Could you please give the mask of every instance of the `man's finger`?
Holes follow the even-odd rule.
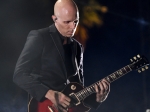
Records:
[[[111,91],[110,90],[110,83],[105,80],[102,80],[106,93],[107,92]]]
[[[97,94],[99,92],[98,87],[95,83],[95,90]]]
[[[69,106],[64,103],[62,103],[61,106],[65,108],[66,108],[68,107]]]
[[[104,82],[109,88],[110,84],[110,83],[104,79],[101,81]]]
[[[105,90],[104,91],[104,86],[102,82],[99,82],[100,90],[100,92],[98,93],[103,94]]]
[[[68,110],[68,108],[65,108],[60,105],[58,106],[59,110],[58,112],[67,112]]]
[[[103,85],[105,91],[109,90],[108,89],[108,84],[104,81],[102,81],[102,85]]]
[[[69,102],[72,100],[70,98],[66,96],[65,99],[68,103]]]

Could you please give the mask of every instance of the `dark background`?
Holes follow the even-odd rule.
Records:
[[[94,27],[89,29],[89,38],[87,42],[85,51],[84,56],[84,65],[85,85],[87,86],[95,82],[123,67],[130,63],[129,59],[138,54],[144,54],[150,61],[150,1],[148,0],[96,0],[101,4],[107,6],[109,10],[103,17],[104,24],[100,27]],[[14,84],[12,80],[14,70],[16,62],[22,50],[28,34],[30,30],[42,28],[49,26],[52,23],[51,16],[53,13],[53,6],[56,0],[1,0],[0,3],[0,112],[26,112],[27,108],[27,93]],[[132,72],[123,77],[111,84],[111,91],[107,99],[99,108],[96,112],[146,112],[146,109],[150,109],[150,70],[145,71],[140,74],[135,71]],[[86,3],[86,0],[82,1]],[[91,112],[94,112],[93,108]]]

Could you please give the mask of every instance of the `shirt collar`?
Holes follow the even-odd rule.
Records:
[[[65,37],[62,35],[60,33],[57,29],[55,25],[54,25],[60,37],[62,44],[64,41]],[[71,44],[73,41],[72,37],[67,37],[67,44]]]

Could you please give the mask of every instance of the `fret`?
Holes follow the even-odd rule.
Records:
[[[122,68],[125,70],[126,74],[127,72],[127,71],[125,67]]]
[[[88,90],[89,94],[92,93],[91,89],[90,88],[86,89]]]
[[[88,95],[90,94],[89,89],[90,88],[85,88],[86,91]]]
[[[83,99],[87,97],[88,95],[85,89],[83,89],[83,95],[84,93]]]
[[[90,94],[92,91],[91,86],[87,87]]]
[[[124,68],[122,68],[122,75],[126,74],[127,72],[127,70],[126,72]]]
[[[118,71],[114,73],[117,75],[115,76],[117,76],[115,80],[116,80],[122,76],[122,72]]]
[[[118,76],[114,73],[111,75],[113,75],[113,79],[116,79],[117,77]]]
[[[127,66],[129,70],[128,71],[128,72],[132,70],[128,64]]]
[[[84,98],[83,90],[79,93],[81,93],[82,98]]]
[[[81,98],[81,100],[84,99],[86,96],[86,92],[85,94],[84,88],[82,91],[75,93],[78,94],[80,100]]]
[[[130,70],[130,69],[127,65],[125,68],[127,71],[128,73]]]
[[[131,71],[132,70],[129,65],[127,66],[126,66],[123,68],[127,71],[126,72],[125,74]]]
[[[81,90],[80,95],[81,99],[85,99],[84,98]]]
[[[110,76],[112,79],[113,80],[117,77],[113,74],[110,75]]]
[[[93,83],[91,86],[89,86],[93,94],[94,91],[95,93],[94,85]]]
[[[91,94],[95,92],[95,86],[93,85],[98,84],[98,81],[97,83],[90,85],[92,86],[87,87],[80,91],[76,93],[76,96],[78,96],[79,100],[83,100],[84,99]]]
[[[78,94],[78,98],[81,99],[82,99],[82,97],[80,93],[81,92],[75,94]]]
[[[96,82],[96,85],[99,86],[99,82]]]
[[[118,77],[120,77],[118,70],[117,72],[114,72],[115,76],[116,76],[114,80],[118,79]]]
[[[111,83],[113,80],[109,74],[108,78],[109,77]]]
[[[88,87],[86,88],[88,96],[92,93],[91,92],[89,88]]]
[[[111,81],[109,77],[110,76],[108,76],[104,79],[110,83]]]
[[[115,72],[116,78],[115,80],[122,76],[122,72],[118,70],[118,71]]]
[[[89,86],[89,88],[90,92],[89,90],[90,94],[96,91],[95,90],[93,87],[94,86]]]
[[[117,78],[118,72],[114,72],[113,75],[113,80],[115,80]]]
[[[94,92],[93,87],[94,86],[89,87],[91,88],[92,92]]]
[[[88,92],[87,92],[86,88],[84,89],[87,96],[88,96]]]
[[[122,69],[118,71],[119,76],[122,76],[123,74],[123,73]]]
[[[88,96],[87,93],[86,89],[83,89],[85,96]]]
[[[84,92],[84,88],[81,93],[84,99],[85,95],[86,96]]]
[[[91,89],[87,87],[88,88],[85,88],[87,95],[90,95],[92,93]]]

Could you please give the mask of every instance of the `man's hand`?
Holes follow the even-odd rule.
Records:
[[[51,100],[51,101],[55,106],[58,110],[59,111],[63,112],[67,112],[68,110],[69,105],[70,107],[70,103],[71,99],[63,94],[63,93],[56,91],[50,90],[46,93],[45,97],[50,100]]]
[[[110,84],[104,79],[101,81],[100,81],[98,85],[95,85],[96,95],[96,100],[97,102],[101,102],[105,101],[105,100],[107,97],[110,91]]]

